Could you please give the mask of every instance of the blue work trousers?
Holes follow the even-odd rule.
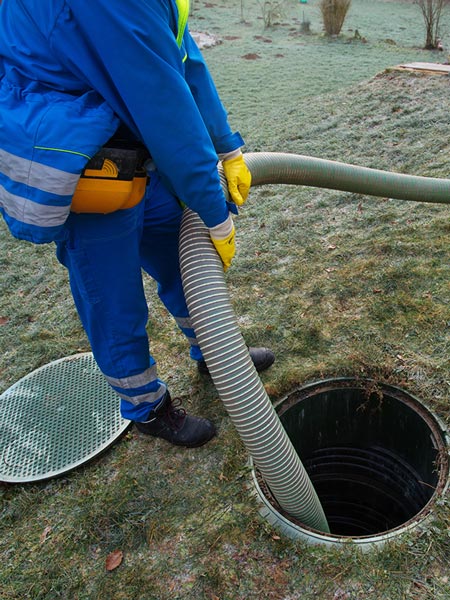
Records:
[[[145,421],[150,411],[164,395],[167,386],[157,376],[156,362],[151,355],[146,327],[148,319],[148,307],[143,285],[142,269],[157,281],[160,298],[190,342],[190,356],[197,361],[202,358],[190,321],[181,281],[178,250],[182,209],[177,200],[166,188],[155,171],[151,176],[144,200],[135,207],[106,214],[79,214],[71,213],[66,223],[68,239],[57,244],[57,259],[68,269],[71,289],[77,310],[90,342],[95,360],[111,386],[117,391],[121,399],[121,413],[124,418],[137,421]]]

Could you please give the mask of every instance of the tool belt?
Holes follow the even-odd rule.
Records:
[[[86,165],[81,175],[72,199],[71,211],[78,213],[109,213],[137,205],[143,199],[148,178],[144,164],[150,157],[148,150],[141,143],[113,138],[103,146],[100,150]]]

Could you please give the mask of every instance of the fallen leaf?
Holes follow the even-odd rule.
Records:
[[[283,565],[281,566],[276,566],[270,574],[270,579],[275,583],[280,586],[286,587],[288,582],[287,581],[287,576],[288,578],[286,571],[283,567]]]
[[[51,531],[52,528],[50,526],[46,526],[40,537],[40,544],[43,544],[46,540],[48,536],[48,535]]]
[[[117,568],[122,563],[123,557],[123,552],[120,550],[116,550],[111,553],[110,553],[106,559],[105,563],[106,569],[107,571],[111,571]]]
[[[7,317],[1,317],[0,315],[0,325],[5,325],[9,320],[9,318]]]

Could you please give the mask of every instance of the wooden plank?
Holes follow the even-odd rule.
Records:
[[[419,71],[438,74],[443,74],[450,75],[450,65],[446,64],[419,62],[411,63],[398,65],[398,69],[402,70],[415,71]]]

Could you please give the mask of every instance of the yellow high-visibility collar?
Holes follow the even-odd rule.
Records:
[[[190,5],[189,7],[189,0],[176,0],[176,3],[178,11],[178,31],[176,40],[179,47],[181,48],[183,37],[187,23],[188,19]]]

